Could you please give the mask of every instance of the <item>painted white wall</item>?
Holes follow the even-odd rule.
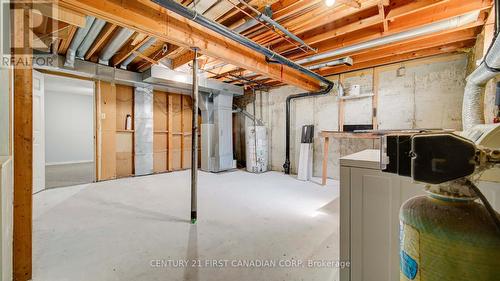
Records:
[[[378,124],[380,129],[429,128],[440,128],[461,129],[461,110],[467,61],[466,55],[448,55],[430,60],[424,59],[382,67],[378,69],[379,76],[376,84],[372,74],[366,75],[367,71],[360,71],[350,74],[343,84],[347,88],[354,84],[361,85],[362,94],[372,93],[374,85],[378,85]],[[338,130],[338,101],[335,89],[331,94],[324,96],[292,101],[291,110],[290,159],[292,173],[296,173],[299,154],[301,126],[311,124],[315,125],[315,132],[313,164],[313,176],[320,176],[322,169],[323,140],[317,137],[320,130]],[[269,163],[272,170],[282,171],[285,155],[285,100],[288,95],[304,92],[294,86],[284,86],[263,94],[262,104],[258,95],[256,101],[256,115],[260,118],[262,109],[262,118],[269,131]],[[338,179],[339,175],[339,158],[365,149],[380,147],[378,141],[358,139],[331,139],[329,144],[328,177]],[[344,112],[344,124],[371,124],[372,98],[365,98],[358,100],[346,100]],[[397,77],[397,69],[404,64],[406,68],[406,75]],[[246,109],[252,114],[253,106],[251,102]],[[338,80],[338,76],[331,76],[332,81]],[[247,126],[251,123],[247,117]]]
[[[92,162],[94,158],[94,83],[90,81],[48,75],[45,80],[45,143],[46,165],[58,164],[88,162]]]

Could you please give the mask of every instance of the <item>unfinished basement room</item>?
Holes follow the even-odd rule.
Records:
[[[500,0],[0,0],[0,281],[500,281],[500,35]]]

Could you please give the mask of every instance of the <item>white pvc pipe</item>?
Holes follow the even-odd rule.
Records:
[[[465,25],[476,21],[480,11],[475,11],[470,13],[434,23],[426,25],[422,27],[402,32],[376,39],[338,49],[328,52],[316,55],[296,61],[299,64],[303,64],[345,54],[379,46],[401,41],[446,30]]]

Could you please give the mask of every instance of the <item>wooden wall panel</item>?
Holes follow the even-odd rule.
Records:
[[[192,133],[192,100],[190,96],[182,96],[182,130],[183,134],[182,153],[182,169],[189,169],[191,166],[191,157],[192,139],[191,141]]]
[[[116,85],[116,127],[117,131],[116,140],[116,177],[126,177],[134,175],[134,124],[133,120],[134,116],[134,91],[133,87],[124,85]],[[131,130],[126,130],[126,119],[129,114],[131,117]]]
[[[191,157],[192,102],[191,97],[184,95],[174,94],[158,91],[154,91],[154,110],[153,114],[154,120],[154,137],[153,141],[154,161],[154,172],[157,173],[168,171],[172,171],[190,168]]]
[[[153,171],[156,173],[164,172],[168,171],[168,102],[168,97],[167,93],[159,91],[154,91],[154,99],[153,116],[154,120],[153,127],[154,132],[153,145]]]
[[[182,169],[182,143],[183,139],[182,124],[182,95],[174,94],[169,94],[169,99],[171,103],[172,112],[171,116],[172,120],[172,124],[171,137],[172,141],[168,151],[172,153],[171,154],[172,159],[171,160],[172,164],[169,168],[169,170],[178,170]]]
[[[164,172],[168,170],[167,163],[167,150],[168,134],[166,133],[156,133],[154,134],[153,145],[153,160],[154,164],[153,165],[153,169],[155,173]]]
[[[131,115],[133,121],[134,114],[133,116],[134,101],[133,94],[134,96],[134,91],[133,87],[129,86],[121,85],[116,85],[116,129],[120,131],[126,129],[125,127],[127,115]],[[134,129],[133,125],[134,125],[132,121],[131,127],[132,131]]]
[[[172,137],[172,141],[171,148],[169,151],[170,155],[171,153],[172,161],[172,165],[169,170],[173,171],[182,169],[181,161],[182,157],[182,152],[181,148],[182,142],[182,135],[178,134],[173,134]]]
[[[133,150],[134,142],[134,136],[132,132],[117,132],[116,137],[116,178],[127,177],[134,175],[134,154]]]
[[[99,167],[98,180],[107,180],[116,178],[116,153],[116,94],[115,87],[110,83],[102,81],[98,81],[98,91],[99,107],[100,111],[97,112],[98,116],[98,127],[100,138],[100,148],[98,151],[98,159]]]

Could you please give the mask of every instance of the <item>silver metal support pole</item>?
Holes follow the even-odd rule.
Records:
[[[192,99],[193,103],[192,108],[192,140],[191,163],[191,223],[195,225],[197,218],[197,184],[198,162],[198,70],[197,51],[196,47],[194,50],[193,69],[193,88]]]

